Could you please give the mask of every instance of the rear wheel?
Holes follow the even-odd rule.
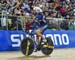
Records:
[[[49,55],[53,52],[54,46],[53,42],[50,38],[46,38],[47,42],[46,42],[43,44],[41,49],[43,54],[48,55]]]
[[[24,38],[21,43],[21,50],[24,55],[31,55],[33,53],[34,47],[34,43],[32,39],[28,38]]]

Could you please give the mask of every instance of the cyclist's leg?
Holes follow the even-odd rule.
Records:
[[[36,36],[37,40],[36,38],[37,44],[40,44],[40,41],[43,36],[42,34],[42,30],[40,28],[36,30]]]
[[[41,47],[40,45],[42,34],[41,30],[39,29],[37,29],[36,32],[36,47],[35,51],[39,50],[37,51],[39,51]]]
[[[36,30],[37,42],[39,43],[41,39],[42,38],[45,42],[46,40],[44,36],[43,38],[43,33],[44,31],[47,27],[47,25],[44,26]]]

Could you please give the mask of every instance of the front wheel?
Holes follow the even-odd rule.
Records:
[[[53,42],[49,37],[45,39],[48,41],[43,44],[41,49],[43,54],[48,55],[49,55],[53,52],[54,46]]]
[[[32,54],[34,49],[34,43],[32,39],[28,38],[24,38],[21,43],[21,52],[25,55],[27,56]]]

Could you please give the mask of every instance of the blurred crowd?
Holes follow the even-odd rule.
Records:
[[[40,8],[42,10],[38,10],[39,11],[44,13],[46,17],[57,18],[71,19],[74,19],[75,17],[75,0],[0,0],[0,14],[3,10],[6,11],[8,15],[21,16],[29,15],[33,15],[34,11],[34,8],[37,7],[38,7],[38,9]]]
[[[59,24],[59,20],[58,22],[57,19],[53,19],[55,20],[52,22],[50,22],[50,28],[61,29],[59,28],[67,30],[70,29],[72,30],[73,29],[74,31],[75,27],[75,21],[74,23],[75,19],[75,0],[0,0],[0,18],[2,16],[2,18],[0,20],[0,26],[1,28],[0,29],[7,29],[5,28],[12,30],[17,29],[17,27],[14,26],[20,26],[18,27],[20,30],[22,26],[22,29],[25,25],[25,22],[23,21],[27,21],[27,24],[31,23],[32,20],[35,20],[36,15],[35,10],[37,13],[41,13],[42,12],[45,16],[45,17],[50,19],[51,17],[52,19],[55,18],[60,18],[65,20],[60,23]],[[20,20],[19,25],[17,25],[16,20],[18,20],[14,17],[17,16],[15,17],[21,16],[19,20]],[[40,17],[40,15],[38,15],[38,20]],[[67,20],[74,20],[69,22]],[[3,17],[4,15],[4,13],[6,17]],[[12,17],[7,17],[9,16],[13,16]],[[8,18],[8,20],[6,19]],[[8,21],[8,23],[6,22]],[[28,21],[29,20],[31,21]],[[11,29],[12,28],[14,29]]]

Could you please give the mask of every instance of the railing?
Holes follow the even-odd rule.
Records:
[[[47,19],[49,23],[50,29],[54,29],[59,30],[63,29],[64,30],[75,30],[75,20],[72,20],[71,18],[71,20],[59,18],[47,18]]]
[[[25,31],[25,22],[26,20],[24,16],[8,16],[7,13],[6,15],[4,11],[0,16],[0,30],[20,30],[24,29]],[[47,18],[48,24],[50,29],[54,29],[59,30],[63,29],[64,30],[75,30],[75,20],[68,20],[60,18]]]
[[[2,14],[0,16],[0,30],[21,30],[26,27],[25,26],[24,24],[26,23],[24,23],[25,21],[25,17],[23,16],[11,16],[10,14],[10,16],[5,12],[7,11],[2,11]]]

